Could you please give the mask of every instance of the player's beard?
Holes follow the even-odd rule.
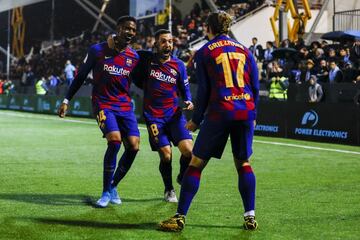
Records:
[[[161,51],[162,58],[165,59],[169,58],[171,56],[172,50],[173,49],[165,49]]]

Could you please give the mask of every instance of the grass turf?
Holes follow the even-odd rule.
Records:
[[[237,189],[237,176],[231,156],[231,150],[228,145],[221,160],[212,160],[203,172],[200,190],[194,200],[188,215],[185,230],[181,233],[164,233],[155,230],[158,222],[173,215],[176,209],[176,204],[162,202],[163,187],[158,167],[158,155],[149,148],[147,134],[142,125],[141,149],[129,173],[119,185],[119,192],[124,204],[103,209],[92,208],[93,204],[101,194],[102,176],[102,160],[106,145],[100,131],[93,120],[85,119],[77,119],[73,122],[61,120],[54,116],[30,114],[1,110],[0,115],[0,239],[359,239],[360,233],[358,225],[360,218],[360,163],[358,154],[313,150],[255,142],[252,163],[257,179],[257,189],[256,210],[259,230],[252,232],[242,230],[242,205],[240,195]],[[257,140],[315,146],[324,148],[339,149],[359,152],[359,147],[260,137],[256,137]],[[179,154],[174,148],[173,165],[173,179],[177,175]],[[174,182],[178,194],[180,187]]]

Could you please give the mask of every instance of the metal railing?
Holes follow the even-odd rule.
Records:
[[[335,12],[333,18],[333,30],[336,31],[355,30],[360,30],[360,9],[356,9],[358,10],[351,10],[347,11]]]
[[[311,9],[321,9],[322,5],[324,4],[325,0],[308,0],[308,3]],[[299,8],[303,9],[304,7],[303,2],[299,0],[297,0],[296,3],[296,7]],[[272,0],[273,4],[276,4],[277,0]],[[287,0],[283,0],[283,4],[286,4]],[[295,5],[295,0],[294,3]]]

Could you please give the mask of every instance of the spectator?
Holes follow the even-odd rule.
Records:
[[[321,85],[317,83],[317,78],[315,75],[311,75],[310,79],[309,81],[310,85],[308,89],[309,98],[309,102],[320,102],[323,96],[323,91]]]
[[[74,78],[75,73],[76,69],[73,65],[72,65],[70,60],[67,60],[66,62],[64,71],[65,75],[66,84],[69,86],[70,86]]]
[[[306,62],[306,70],[302,72],[300,79],[302,83],[307,82],[310,80],[310,76],[312,75],[316,75],[317,73],[314,67],[314,65],[315,65],[313,60],[309,59]]]
[[[21,88],[20,89],[20,93],[28,94],[29,92],[29,87],[34,86],[35,82],[35,76],[30,65],[26,65],[25,68],[25,70],[22,75],[20,83]]]
[[[307,48],[307,46],[306,48],[305,46],[301,48],[300,51],[300,59],[305,60],[309,59],[310,57],[309,52]]]
[[[273,43],[271,41],[267,41],[266,44],[266,48],[264,52],[264,65],[266,65],[273,60],[272,52],[274,51]]]
[[[304,38],[300,38],[296,40],[295,39],[295,43],[294,47],[298,52],[301,48],[305,47],[305,43],[303,39]]]
[[[3,93],[7,95],[11,94],[13,93],[15,89],[15,85],[13,84],[11,80],[5,80],[3,84]]]
[[[339,67],[342,69],[344,69],[346,64],[349,62],[350,62],[350,56],[347,52],[346,48],[345,47],[341,47],[339,53],[340,56],[339,61]]]
[[[320,48],[317,48],[315,51],[314,57],[313,58],[316,66],[319,66],[321,60],[324,59],[324,50]]]
[[[274,62],[273,65],[272,77],[270,81],[269,99],[273,100],[282,101],[286,101],[287,99],[287,90],[289,86],[289,83],[288,78],[285,77],[282,69],[277,62]]]
[[[345,66],[343,70],[343,81],[346,82],[356,82],[356,79],[359,74],[357,70],[355,68],[354,69],[352,64],[349,60],[349,62],[345,63]]]
[[[342,72],[337,65],[336,61],[334,60],[330,60],[329,64],[330,68],[329,75],[329,83],[332,83],[330,84],[341,82],[343,79],[343,74]]]
[[[3,87],[4,83],[4,80],[0,79],[0,95],[4,93]]]
[[[317,77],[319,82],[324,83],[328,82],[329,72],[326,60],[324,59],[323,58],[320,62],[320,65],[319,65]]]
[[[54,94],[59,94],[58,87],[60,84],[60,80],[59,78],[55,76],[50,74],[48,77],[47,84],[49,92],[56,93]]]
[[[354,42],[350,51],[350,59],[354,64],[355,68],[359,68],[360,66],[360,40],[358,40]]]
[[[310,45],[310,50],[311,48],[310,52],[310,56],[311,58],[315,58],[316,53],[317,49],[321,48],[320,47],[320,43],[317,41],[313,41]]]
[[[300,79],[302,70],[305,69],[303,62],[298,62],[297,65],[297,67],[292,68],[289,74],[289,82],[292,83],[296,83],[301,84],[301,80]]]
[[[48,89],[45,78],[43,77],[41,78],[37,81],[37,82],[35,86],[36,88],[36,94],[39,95],[46,95],[49,89]]]
[[[258,43],[258,39],[255,37],[253,37],[252,40],[252,44],[249,48],[249,50],[250,50],[257,61],[257,62],[262,61],[263,57],[263,50],[262,46]]]
[[[290,41],[288,39],[284,39],[281,43],[280,46],[283,48],[287,48],[291,47]]]
[[[330,48],[328,54],[328,58],[327,60],[328,62],[333,61],[338,61],[338,59],[336,55],[336,52],[334,48]]]

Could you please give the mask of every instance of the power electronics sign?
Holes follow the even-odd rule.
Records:
[[[256,135],[268,136],[277,137],[286,137],[286,121],[284,104],[275,102],[259,102],[259,109],[256,121],[257,123],[254,130]]]
[[[336,140],[344,140],[348,139],[349,135],[349,132],[336,129],[321,127],[324,125],[320,125],[321,121],[327,121],[326,116],[322,116],[322,119],[320,116],[315,110],[310,110],[305,112],[302,116],[300,120],[300,127],[295,127],[294,132],[295,135],[300,136],[318,137]]]

